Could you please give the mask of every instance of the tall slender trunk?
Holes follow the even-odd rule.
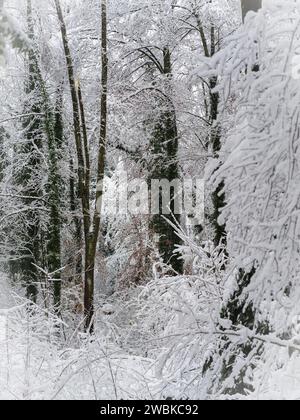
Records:
[[[59,171],[58,164],[61,157],[61,149],[63,142],[62,100],[62,92],[58,91],[57,103],[56,104],[55,114],[53,118],[53,126],[51,125],[48,130],[49,164],[50,171],[49,178],[49,193],[50,213],[48,251],[48,260],[49,270],[52,274],[52,279],[54,282],[53,290],[54,296],[54,305],[57,313],[60,313],[61,307],[61,292],[62,288],[61,277],[61,227],[62,223],[61,210],[61,192],[62,180]]]
[[[73,219],[73,225],[74,229],[73,232],[73,236],[76,246],[75,269],[75,280],[76,284],[81,283],[82,281],[83,266],[82,255],[81,248],[82,250],[82,226],[81,219],[79,215],[80,211],[80,203],[78,199],[78,185],[74,168],[74,162],[73,157],[70,157],[69,162],[70,175],[69,182],[69,206]]]
[[[0,127],[0,181],[1,183],[3,179],[5,174],[5,170],[7,163],[7,154],[5,148],[5,138],[7,138],[9,137],[5,130],[1,125]]]
[[[103,189],[105,170],[106,154],[107,132],[108,109],[107,105],[108,93],[108,57],[107,22],[107,0],[102,0],[101,3],[101,61],[102,65],[101,88],[101,104],[100,127],[100,134],[98,154],[97,179],[96,199],[94,212],[93,227],[89,233],[88,246],[86,258],[86,282],[84,302],[85,302],[86,329],[93,330],[94,305],[93,304],[94,298],[95,264],[96,254],[101,224],[101,218],[103,195]]]
[[[55,3],[61,31],[66,63],[67,67],[68,77],[71,95],[73,114],[73,121],[75,141],[76,150],[78,165],[77,173],[78,177],[78,184],[79,194],[81,201],[84,232],[85,246],[85,269],[87,264],[87,258],[89,246],[88,240],[90,232],[91,217],[90,212],[90,204],[89,200],[90,194],[90,184],[85,184],[86,174],[86,169],[83,144],[82,135],[82,131],[80,115],[80,105],[78,95],[78,90],[75,77],[73,62],[68,40],[67,31],[61,7],[59,0],[55,0]],[[87,274],[85,271],[85,280],[84,289],[86,289],[89,283],[87,278]],[[89,312],[85,306],[85,316]]]
[[[106,152],[107,122],[107,95],[108,73],[107,40],[107,13],[106,0],[101,0],[102,26],[102,67],[100,133],[98,157],[96,201],[94,212],[93,221],[91,216],[90,201],[90,174],[89,151],[87,140],[83,100],[81,92],[80,84],[76,83],[72,58],[69,46],[66,27],[63,16],[59,0],[55,0],[56,9],[60,24],[71,93],[73,110],[73,122],[75,134],[75,139],[78,162],[78,178],[79,192],[81,200],[84,230],[85,248],[85,269],[84,298],[85,330],[92,333],[94,329],[94,288],[95,266],[96,254],[101,222],[102,198]]]

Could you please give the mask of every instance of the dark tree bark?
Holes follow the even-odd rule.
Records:
[[[27,222],[24,228],[24,240],[26,244],[22,253],[23,255],[18,264],[22,273],[23,280],[26,287],[26,297],[36,303],[38,292],[38,274],[36,266],[39,264],[41,258],[40,247],[40,214],[39,210],[35,208],[38,199],[43,193],[40,185],[36,185],[35,177],[37,173],[41,173],[41,153],[42,147],[43,125],[41,116],[42,110],[41,105],[41,101],[36,99],[33,101],[29,99],[25,105],[25,114],[31,114],[34,116],[24,119],[24,127],[26,134],[26,144],[21,148],[21,153],[28,157],[28,161],[19,174],[17,178],[18,182],[23,188],[23,195],[30,198],[23,200],[25,206],[31,208],[27,214]],[[31,48],[28,53],[28,78],[25,84],[25,92],[27,97],[34,96],[37,94],[39,87],[39,74],[34,50]],[[34,29],[31,0],[27,0],[27,9],[28,37],[34,43]]]
[[[85,265],[84,300],[85,330],[92,333],[94,329],[94,285],[96,253],[101,223],[102,197],[102,190],[104,177],[106,154],[107,120],[107,94],[108,72],[107,39],[107,13],[106,0],[101,0],[102,28],[102,39],[101,43],[102,57],[101,105],[100,126],[100,136],[98,152],[98,162],[96,178],[97,182],[96,197],[96,203],[93,217],[91,216],[90,199],[91,186],[90,177],[89,148],[87,140],[87,130],[86,126],[83,101],[80,84],[75,82],[74,68],[68,40],[67,32],[59,0],[55,0],[56,7],[61,29],[63,43],[71,93],[73,110],[73,123],[74,127],[76,148],[78,163],[78,177],[79,193],[81,200],[84,231],[85,247]]]
[[[2,182],[5,173],[5,169],[7,165],[7,154],[5,148],[5,139],[8,138],[9,138],[9,136],[5,129],[1,126],[0,127],[0,182]]]
[[[53,119],[53,127],[51,123],[51,114],[48,115],[48,124],[46,125],[48,134],[49,162],[50,173],[48,182],[49,186],[50,222],[49,220],[48,245],[47,251],[48,257],[48,265],[50,273],[52,274],[54,298],[54,305],[57,313],[60,313],[61,305],[61,292],[62,288],[61,279],[61,229],[62,223],[61,208],[62,202],[61,198],[62,180],[60,174],[59,175],[58,163],[61,158],[61,150],[63,143],[62,99],[62,94],[59,90],[55,112]]]
[[[94,302],[94,287],[95,265],[96,254],[99,237],[101,222],[102,203],[103,197],[103,187],[105,171],[106,154],[107,132],[108,108],[107,110],[108,88],[108,51],[107,28],[107,0],[101,0],[101,33],[102,37],[101,46],[101,61],[102,65],[101,88],[101,103],[100,126],[100,135],[98,153],[97,180],[96,197],[93,222],[93,227],[89,233],[88,240],[88,245],[86,259],[86,282],[84,302],[85,302],[86,330],[87,329],[93,330]]]
[[[73,62],[69,45],[66,27],[61,7],[59,0],[55,0],[55,3],[61,31],[67,69],[72,102],[73,114],[73,122],[78,168],[77,167],[78,183],[79,195],[81,202],[85,244],[85,268],[86,269],[88,249],[89,247],[88,240],[90,229],[90,204],[89,200],[90,194],[90,185],[85,183],[86,175],[86,167],[85,165],[81,123],[80,114],[80,105],[78,95],[78,91],[76,83]],[[71,182],[71,193],[74,197],[71,197],[71,205],[73,206],[75,202],[74,186]],[[86,290],[88,283],[87,272],[85,271],[85,276],[84,289]],[[90,312],[90,308],[85,308],[85,315]]]
[[[159,120],[156,124],[151,143],[151,153],[153,157],[151,164],[152,168],[149,172],[149,179],[168,180],[170,183],[176,180],[180,180],[180,174],[178,158],[178,148],[179,144],[176,112],[171,99],[171,92],[172,66],[170,49],[166,47],[163,52],[163,63],[160,67],[165,79],[168,97],[158,99],[159,103],[165,110],[161,112]],[[176,208],[175,202],[182,193],[175,185],[171,188],[170,203],[171,217],[165,214],[161,214],[153,216],[151,226],[154,231],[158,236],[158,244],[159,252],[165,264],[170,265],[173,270],[172,274],[183,273],[183,261],[179,259],[176,253],[176,245],[180,245],[181,241],[168,221],[175,223],[180,227],[181,221],[181,216]],[[163,213],[163,207],[159,210]]]
[[[208,82],[209,90],[208,96],[209,98],[208,117],[211,128],[210,137],[208,141],[209,148],[211,149],[215,157],[218,158],[221,147],[221,128],[218,119],[220,98],[218,92],[216,92],[217,84],[218,82],[217,77],[211,77]],[[221,182],[212,193],[213,212],[209,217],[211,223],[214,228],[214,236],[213,240],[216,247],[221,243],[226,241],[226,229],[225,225],[220,225],[219,221],[219,217],[225,204],[224,182]],[[195,14],[197,25],[205,57],[209,58],[214,56],[217,50],[217,43],[216,28],[211,24],[209,37],[205,32],[201,19],[198,13]]]

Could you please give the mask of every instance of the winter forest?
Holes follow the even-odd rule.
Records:
[[[300,400],[300,0],[0,0],[0,400]]]

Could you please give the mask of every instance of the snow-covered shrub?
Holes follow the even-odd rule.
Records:
[[[295,318],[299,315],[300,237],[299,209],[300,201],[299,188],[300,176],[299,166],[300,162],[299,147],[300,142],[299,117],[300,83],[295,74],[294,64],[300,42],[300,1],[266,1],[258,14],[248,14],[245,24],[232,36],[226,49],[214,61],[220,81],[220,94],[225,108],[229,103],[231,115],[225,115],[230,121],[235,120],[228,132],[224,134],[225,139],[218,162],[213,162],[210,170],[214,175],[217,184],[224,180],[226,204],[219,222],[225,223],[228,234],[227,245],[230,261],[227,272],[235,273],[235,283],[225,283],[225,292],[230,300],[237,298],[234,310],[239,309],[239,315],[236,319],[235,330],[246,326],[249,330],[243,340],[237,343],[229,337],[225,346],[218,344],[210,379],[213,392],[221,393],[234,388],[236,381],[243,371],[244,381],[257,392],[264,381],[257,380],[263,364],[269,361],[268,353],[256,339],[251,339],[251,335],[264,334],[268,337],[274,336],[283,340],[293,338],[292,328]],[[275,383],[276,368],[292,364],[276,350],[276,345],[272,352],[276,360],[272,366],[274,376],[270,383]],[[220,387],[213,387],[222,375],[225,357],[231,373]],[[252,310],[250,316],[246,317],[245,312]]]
[[[74,336],[67,341],[63,341],[62,337],[65,329],[69,327],[49,312],[42,309],[25,300],[18,299],[17,305],[5,310],[0,310],[0,399],[27,400],[35,400],[46,399],[50,400],[113,399],[151,399],[150,389],[153,360],[127,354],[109,340],[103,333],[93,338],[77,335],[77,346],[74,347]]]
[[[236,268],[241,268],[248,272],[255,266],[255,273],[245,293],[250,301],[266,315],[271,318],[278,334],[286,333],[286,327],[299,312],[298,305],[299,298],[300,252],[299,244],[300,232],[299,214],[298,209],[300,204],[299,189],[300,174],[299,167],[299,147],[300,141],[299,120],[300,110],[299,106],[300,86],[299,81],[293,77],[293,61],[299,45],[300,37],[299,21],[300,17],[299,1],[286,1],[283,6],[281,1],[265,1],[264,6],[257,15],[249,15],[245,25],[233,37],[228,48],[228,53],[219,57],[218,68],[223,78],[223,98],[224,104],[230,93],[235,95],[235,122],[227,136],[221,154],[222,165],[218,171],[218,178],[224,179],[227,205],[223,211],[222,220],[226,222],[228,237],[228,251]]]
[[[135,327],[139,332],[140,347],[144,354],[155,360],[155,374],[157,381],[156,389],[160,389],[164,398],[168,397],[177,398],[199,398],[200,393],[203,364],[206,359],[206,355],[215,339],[214,332],[214,327],[219,317],[219,310],[224,292],[224,282],[222,268],[225,264],[226,258],[222,247],[215,249],[211,243],[198,244],[186,233],[178,229],[177,232],[184,244],[179,249],[185,260],[191,264],[193,273],[175,277],[162,276],[154,269],[154,280],[144,287],[138,301],[135,323]]]

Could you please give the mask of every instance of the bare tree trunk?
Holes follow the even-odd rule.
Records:
[[[101,216],[103,196],[103,189],[106,155],[107,129],[107,118],[108,114],[107,109],[107,101],[108,71],[107,38],[107,0],[101,0],[101,7],[102,34],[101,49],[102,74],[101,81],[101,104],[100,127],[100,134],[98,156],[97,181],[96,198],[96,203],[94,212],[93,229],[89,233],[87,254],[86,257],[86,273],[85,296],[84,300],[85,306],[86,326],[86,330],[91,330],[95,329],[93,324],[94,310],[93,302],[94,292],[95,262],[101,222]]]
[[[56,7],[61,29],[63,43],[68,71],[70,89],[72,98],[73,112],[73,120],[75,135],[76,148],[78,160],[78,171],[79,189],[82,205],[85,245],[85,267],[84,300],[85,330],[92,333],[94,329],[94,285],[96,253],[101,223],[102,200],[106,153],[107,123],[107,95],[108,73],[107,40],[107,11],[106,0],[102,0],[101,5],[102,19],[102,67],[101,98],[100,135],[98,155],[96,202],[94,212],[93,221],[91,220],[90,197],[90,168],[89,149],[87,137],[87,132],[82,94],[80,84],[75,82],[74,69],[67,34],[66,26],[64,20],[59,0],[55,0]]]
[[[70,174],[69,183],[69,193],[70,211],[73,216],[73,225],[74,229],[73,232],[73,236],[75,240],[75,269],[75,284],[81,284],[82,280],[83,267],[82,254],[81,250],[83,242],[82,239],[82,228],[81,217],[79,216],[81,204],[78,201],[78,184],[75,173],[74,168],[74,163],[72,155],[69,161]]]
[[[80,114],[81,106],[78,93],[78,86],[76,85],[73,62],[70,50],[66,27],[62,11],[59,0],[55,0],[55,3],[58,17],[60,24],[63,44],[68,73],[69,83],[71,93],[73,112],[73,120],[77,158],[78,162],[78,177],[79,195],[81,200],[83,220],[85,245],[85,270],[88,265],[89,254],[89,240],[91,220],[90,211],[90,181],[88,184],[84,181],[88,178],[86,174],[87,170],[86,163],[88,150],[83,149],[82,130],[82,126],[81,117],[83,120],[83,115]],[[92,293],[85,307],[85,317],[89,315],[91,306],[92,308],[93,295]],[[90,283],[87,271],[85,273],[85,295],[87,289],[90,290]]]
[[[84,180],[85,167],[84,160],[82,141],[80,118],[80,107],[77,92],[73,63],[69,46],[67,32],[59,0],[55,0],[58,18],[60,23],[65,56],[67,67],[72,100],[73,114],[73,122],[75,134],[75,139],[78,164],[78,170],[79,192],[82,203],[84,218],[84,226],[85,236],[89,230],[90,220],[89,207],[89,203],[86,202],[87,194],[87,187],[89,190],[89,185],[85,185]]]

